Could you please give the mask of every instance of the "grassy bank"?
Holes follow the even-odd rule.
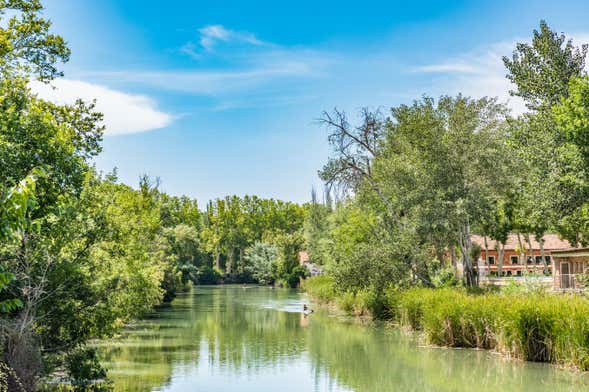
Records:
[[[322,276],[306,280],[304,287],[312,297],[321,302],[334,304],[350,314],[376,314],[409,329],[421,332],[428,343],[441,346],[491,349],[515,358],[532,361],[547,362],[589,370],[589,301],[586,297],[577,295],[558,295],[539,292],[526,294],[493,292],[471,294],[460,288],[434,289],[417,288],[403,291],[390,290],[378,296],[365,292],[355,294],[348,292],[338,292],[329,277]]]
[[[375,317],[375,311],[376,295],[368,291],[360,291],[356,293],[349,292],[340,292],[336,291],[334,283],[332,279],[325,275],[320,275],[304,280],[301,287],[316,301],[324,305],[334,306],[338,309],[350,315],[361,317]]]

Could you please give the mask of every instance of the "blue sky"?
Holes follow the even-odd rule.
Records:
[[[308,201],[312,186],[321,187],[316,173],[328,158],[327,132],[315,122],[322,112],[336,107],[347,111],[352,118],[363,107],[386,109],[422,96],[463,93],[475,96],[492,95],[508,101],[515,112],[522,110],[521,102],[509,98],[500,56],[509,55],[517,41],[528,39],[541,18],[547,20],[554,29],[567,33],[577,44],[589,42],[589,27],[586,22],[589,6],[585,1],[402,2],[232,1],[197,1],[103,0],[99,1],[45,0],[46,15],[54,21],[54,30],[65,37],[73,52],[71,60],[64,68],[65,79],[54,82],[56,90],[35,86],[41,96],[59,101],[96,98],[107,125],[103,153],[95,160],[98,168],[107,172],[116,166],[122,181],[134,185],[142,173],[160,177],[164,191],[196,197],[202,206],[206,200],[231,194],[254,194],[299,202]]]

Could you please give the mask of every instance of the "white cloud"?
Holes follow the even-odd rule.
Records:
[[[208,25],[199,29],[200,38],[199,43],[206,50],[212,50],[215,45],[220,42],[232,42],[245,43],[258,46],[264,44],[264,42],[256,38],[254,34],[247,32],[241,32],[228,29],[221,25]]]
[[[475,97],[488,96],[497,97],[502,101],[508,103],[514,114],[523,113],[526,109],[524,102],[518,97],[512,97],[509,93],[514,87],[506,77],[507,72],[502,60],[502,56],[511,56],[517,42],[530,41],[523,39],[515,39],[513,40],[489,45],[467,53],[451,58],[439,63],[429,64],[410,68],[408,72],[437,74],[432,81],[433,85],[445,93],[455,94],[460,93]],[[574,46],[579,46],[589,42],[589,34],[585,33],[569,34],[566,38],[572,38]],[[586,62],[589,63],[589,54]]]
[[[473,65],[462,62],[457,62],[453,63],[445,63],[435,64],[415,67],[411,70],[416,73],[476,73],[477,69]]]
[[[501,102],[506,102],[516,115],[526,110],[525,105],[519,97],[513,97],[508,93],[514,87],[506,77],[506,71],[501,57],[511,54],[517,40],[504,42],[486,46],[470,52],[451,58],[439,63],[425,65],[410,68],[409,72],[436,74],[432,78],[432,83],[439,92],[445,94],[462,94],[478,98],[484,96],[497,97]]]
[[[168,90],[211,96],[234,92],[245,91],[249,89],[274,82],[311,76],[312,71],[304,64],[285,64],[284,68],[265,67],[242,70],[222,71],[185,71],[165,70],[143,71],[120,71],[92,73],[93,76],[125,83],[135,83],[139,85],[146,85]]]
[[[197,60],[202,59],[203,52],[208,53],[213,52],[214,48],[221,43],[241,44],[257,46],[273,46],[271,44],[258,39],[253,33],[228,29],[222,25],[208,25],[198,29],[199,37],[198,45],[190,40],[178,49],[182,53]]]
[[[275,47],[254,53],[249,52],[241,53],[234,52],[228,64],[224,64],[223,68],[197,69],[189,69],[131,70],[86,72],[78,74],[78,78],[90,78],[106,83],[129,84],[141,87],[149,86],[159,89],[186,93],[217,98],[235,97],[236,94],[251,94],[262,90],[282,93],[296,89],[305,81],[316,80],[326,77],[330,65],[335,61],[334,56],[330,53],[301,48],[281,49]]]
[[[168,126],[173,120],[173,116],[158,109],[156,103],[149,97],[142,95],[130,94],[111,89],[107,87],[78,80],[59,79],[52,82],[52,86],[37,82],[31,82],[31,89],[42,98],[59,104],[69,104],[80,98],[86,101],[96,100],[96,110],[104,113],[105,135],[117,135],[144,132]]]

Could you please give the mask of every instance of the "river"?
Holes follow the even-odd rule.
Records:
[[[218,286],[214,287],[196,287],[189,293],[181,294],[170,306],[155,311],[139,322],[126,328],[117,338],[101,342],[97,347],[117,391],[125,392],[138,391],[256,391],[334,391],[376,392],[383,391],[575,391],[589,390],[589,376],[541,364],[510,361],[490,352],[420,347],[419,342],[396,329],[347,321],[319,309],[307,317],[301,313],[302,307],[308,300],[303,293],[291,290],[262,287]]]

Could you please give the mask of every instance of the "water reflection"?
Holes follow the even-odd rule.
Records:
[[[320,310],[308,316],[301,313],[304,298],[295,291],[253,287],[245,289],[240,287],[201,287],[177,299],[171,307],[162,309],[135,325],[126,329],[120,337],[100,344],[100,352],[110,370],[117,391],[274,391],[471,391],[509,390],[514,391],[569,391],[589,389],[588,376],[563,371],[547,366],[506,361],[490,353],[478,351],[419,348],[416,342],[394,330],[380,327],[370,327],[344,322]]]

